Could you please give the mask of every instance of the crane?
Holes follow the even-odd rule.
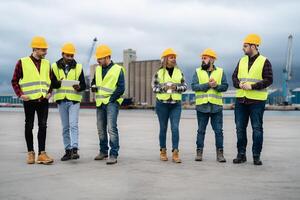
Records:
[[[291,104],[291,97],[292,97],[288,88],[288,82],[291,80],[292,76],[292,50],[293,36],[289,34],[288,39],[287,54],[286,65],[284,69],[283,70],[283,81],[282,85],[283,99],[283,103],[284,105],[288,105]]]
[[[90,74],[90,70],[89,66],[91,58],[93,54],[97,41],[98,41],[96,37],[93,39],[92,45],[88,53],[88,55],[86,63],[86,67],[88,67],[87,72],[88,72],[87,76],[88,75]]]
[[[95,46],[96,46],[97,41],[98,41],[96,37],[93,40],[91,47],[88,52],[87,60],[86,61],[85,66],[86,70],[85,70],[87,73],[85,75],[86,88],[83,95],[83,102],[87,103],[90,102],[90,80],[91,82],[90,77],[90,66],[89,68],[91,58],[93,54]]]

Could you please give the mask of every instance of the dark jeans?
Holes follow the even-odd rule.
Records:
[[[222,111],[215,113],[205,113],[198,111],[197,112],[198,129],[197,134],[197,142],[196,140],[197,149],[203,149],[206,129],[208,123],[209,117],[210,119],[211,125],[214,131],[215,135],[215,145],[217,149],[223,149],[223,113]]]
[[[25,101],[23,102],[25,114],[25,137],[28,151],[34,151],[33,140],[33,133],[32,131],[34,126],[34,122],[35,112],[37,113],[38,121],[38,136],[37,134],[38,140],[38,144],[39,152],[44,151],[45,151],[46,134],[47,124],[48,112],[49,104],[47,99],[44,99],[40,101],[34,101],[36,100],[30,101]]]
[[[102,104],[100,107],[97,107],[97,125],[99,140],[100,152],[101,152],[107,155],[109,150],[108,143],[108,133],[109,135],[109,144],[111,149],[110,150],[110,156],[114,157],[118,157],[118,153],[120,148],[119,143],[119,134],[117,126],[117,119],[119,111],[119,105],[116,101],[112,103],[108,103],[107,105]]]
[[[178,149],[179,141],[179,125],[181,113],[181,102],[173,104],[169,103],[163,103],[157,100],[156,105],[156,112],[158,116],[160,127],[159,140],[160,144],[160,148],[166,148],[166,138],[168,123],[168,122],[170,118],[172,137],[172,148],[174,149]]]
[[[252,136],[253,142],[252,150],[253,156],[260,156],[261,150],[262,150],[263,140],[263,117],[265,106],[265,101],[253,104],[246,104],[240,103],[236,100],[235,107],[235,120],[236,126],[237,140],[237,144],[238,154],[246,154],[247,138],[247,132],[246,132],[248,124],[249,118],[250,118],[251,123],[253,132]]]

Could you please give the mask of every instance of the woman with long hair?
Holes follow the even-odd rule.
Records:
[[[181,114],[181,106],[182,94],[187,88],[183,73],[177,65],[176,60],[177,54],[173,49],[169,48],[162,53],[161,57],[162,61],[161,66],[153,78],[152,85],[153,90],[156,95],[156,112],[159,120],[160,128],[159,136],[160,150],[160,160],[164,161],[168,161],[166,143],[166,137],[169,118],[170,119],[172,136],[172,161],[176,163],[181,163],[181,159],[179,157],[179,125]]]

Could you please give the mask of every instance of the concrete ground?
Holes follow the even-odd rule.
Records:
[[[47,150],[49,154],[55,158],[55,164],[48,166],[35,164],[30,166],[25,163],[26,153],[24,134],[24,113],[20,110],[0,110],[0,200],[20,199],[24,200],[31,199],[126,199],[130,200],[137,199],[210,199],[261,199],[265,200],[270,199],[300,199],[300,161],[299,157],[300,129],[300,112],[278,112],[270,111],[266,112],[264,124],[265,134],[265,140],[262,158],[264,165],[255,167],[252,163],[251,150],[251,135],[249,131],[248,163],[237,165],[231,163],[236,154],[236,144],[235,129],[232,111],[225,111],[224,116],[225,155],[228,163],[223,164],[215,162],[214,136],[209,125],[205,143],[204,162],[194,162],[195,150],[196,124],[195,112],[190,110],[183,111],[180,127],[180,153],[183,163],[175,164],[170,161],[162,163],[159,159],[158,132],[158,123],[155,113],[150,110],[121,110],[119,119],[120,141],[121,148],[118,164],[113,166],[107,166],[104,161],[93,161],[98,151],[98,140],[96,128],[95,110],[81,110],[80,117],[80,159],[76,161],[61,162],[60,158],[63,154],[63,149],[60,120],[57,110],[51,109],[49,116],[48,125]],[[168,131],[168,146],[170,151],[170,135]],[[37,146],[36,137],[35,138],[35,146]],[[35,125],[34,133],[37,130]]]

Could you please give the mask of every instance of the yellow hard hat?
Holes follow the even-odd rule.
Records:
[[[61,49],[63,53],[69,54],[73,54],[74,55],[76,51],[75,46],[71,43],[65,43],[62,48],[63,49]]]
[[[109,46],[105,45],[100,45],[96,48],[96,52],[95,54],[97,59],[99,59],[109,56],[111,56],[112,52],[112,51]]]
[[[217,55],[215,51],[209,48],[206,49],[202,52],[200,56],[202,57],[203,56],[209,56],[215,59],[217,59]]]
[[[35,38],[34,36],[31,42],[31,47],[34,48],[39,48],[43,49],[48,48],[48,45],[44,37],[39,36],[35,36]]]
[[[244,40],[244,43],[259,45],[261,44],[261,39],[259,35],[255,34],[249,34],[249,36],[248,34]]]
[[[171,48],[166,48],[168,49],[165,49],[161,55],[161,59],[162,58],[169,55],[175,55],[177,58],[177,55],[175,51]]]

